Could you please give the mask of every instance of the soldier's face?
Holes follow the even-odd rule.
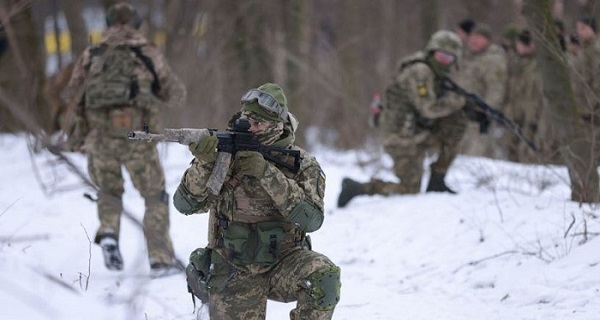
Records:
[[[489,46],[490,42],[490,40],[486,37],[480,34],[473,33],[469,36],[468,41],[468,46],[471,51],[476,53],[480,52]]]
[[[456,57],[454,54],[446,52],[442,50],[436,50],[433,55],[435,60],[442,65],[446,66],[450,66],[451,65],[456,61]]]
[[[271,122],[267,121],[259,120],[248,117],[248,121],[250,125],[249,131],[254,134],[263,131],[271,125]]]
[[[591,39],[595,36],[595,34],[592,28],[586,24],[582,22],[577,22],[576,25],[576,31],[580,41],[585,42],[589,41]]]

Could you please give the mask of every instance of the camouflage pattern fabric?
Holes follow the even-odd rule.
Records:
[[[152,61],[161,89],[155,95],[141,94],[135,106],[116,106],[108,108],[87,109],[83,98],[89,77],[93,47],[88,47],[77,60],[69,84],[65,90],[65,98],[76,106],[73,122],[76,126],[69,137],[69,141],[84,141],[83,148],[88,156],[88,171],[93,180],[99,186],[98,214],[101,224],[96,236],[96,243],[102,236],[111,235],[118,239],[122,207],[123,179],[121,173],[122,165],[128,171],[136,188],[145,200],[146,209],[143,221],[150,263],[172,263],[173,251],[171,241],[168,233],[169,227],[168,197],[165,192],[164,174],[158,156],[155,144],[126,140],[126,132],[133,129],[139,130],[143,123],[147,125],[150,132],[161,132],[160,110],[162,106],[175,107],[182,105],[186,96],[186,88],[171,70],[159,49],[149,43],[137,30],[127,25],[116,25],[105,30],[102,35],[101,43],[109,46],[126,45],[140,47],[142,54]],[[144,64],[140,63],[135,70],[136,76],[141,83],[151,83],[155,78]]]
[[[438,160],[431,165],[431,170],[445,174],[457,154],[458,141],[462,138],[466,123],[466,118],[461,111],[465,103],[465,98],[452,92],[442,92],[438,85],[435,73],[425,62],[410,63],[406,62],[417,60],[424,61],[425,53],[420,52],[401,61],[401,67],[389,88],[384,99],[384,108],[381,115],[382,144],[385,150],[392,158],[394,162],[393,171],[400,180],[400,184],[373,179],[364,186],[368,194],[393,194],[416,193],[420,191],[421,179],[423,172],[423,161],[427,152],[438,152],[439,156]]]
[[[308,276],[316,271],[336,267],[331,261],[321,254],[308,250],[305,245],[305,234],[285,220],[300,202],[308,200],[323,214],[323,201],[325,186],[325,177],[317,160],[303,149],[293,146],[294,132],[289,123],[285,123],[283,136],[272,145],[293,148],[301,152],[300,169],[297,174],[268,162],[264,177],[258,179],[254,177],[235,177],[238,167],[235,161],[231,165],[224,185],[219,195],[215,196],[207,189],[206,184],[213,169],[214,162],[205,162],[195,159],[183,175],[181,185],[200,203],[197,213],[209,212],[209,226],[208,247],[213,249],[213,259],[214,269],[210,276],[209,306],[212,319],[264,319],[267,299],[273,299],[286,302],[298,300],[297,307],[291,313],[292,319],[330,319],[334,310],[324,311],[311,304],[305,284]],[[284,232],[282,248],[277,254],[277,259],[271,264],[247,263],[233,263],[234,259],[223,245],[223,224],[246,225],[253,229],[257,221],[269,221],[282,223]],[[289,162],[293,161],[293,157],[279,156],[282,160]]]
[[[506,55],[503,49],[495,44],[492,44],[481,52],[468,54],[468,59],[463,60],[460,64],[460,68],[459,77],[457,81],[464,89],[478,95],[491,106],[498,109],[502,107],[504,100],[506,87],[507,69],[507,60]],[[475,156],[484,156],[498,158],[504,157],[504,153],[501,142],[502,129],[492,122],[489,133],[485,135],[480,134],[478,124],[473,122],[468,122],[467,130],[460,147],[462,153]]]
[[[505,115],[510,119],[514,120],[521,128],[524,136],[534,141],[541,149],[543,145],[548,145],[543,141],[548,141],[552,138],[546,135],[540,136],[539,129],[544,107],[544,98],[541,74],[538,69],[536,59],[534,55],[530,55],[524,56],[516,55],[509,61],[509,71],[506,101],[504,108]],[[525,142],[512,134],[504,135],[505,147],[508,159],[512,161],[529,163],[541,161],[540,156],[530,149]]]
[[[98,213],[100,221],[100,225],[95,238],[96,244],[104,236],[110,235],[118,239],[120,232],[120,220],[123,207],[121,199],[124,191],[123,186],[124,182],[120,167],[124,166],[131,178],[134,187],[139,191],[145,202],[145,213],[143,219],[144,232],[147,245],[150,264],[157,263],[172,264],[173,249],[169,233],[169,226],[168,197],[165,193],[165,179],[155,144],[138,141],[129,141],[122,139],[91,135],[86,143],[93,146],[103,146],[99,148],[87,148],[88,164],[88,171],[93,182],[99,187],[98,200]]]

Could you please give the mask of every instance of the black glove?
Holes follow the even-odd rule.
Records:
[[[487,114],[478,110],[475,108],[468,105],[463,109],[468,119],[472,121],[480,123],[479,124],[479,130],[481,134],[487,134],[491,122]]]

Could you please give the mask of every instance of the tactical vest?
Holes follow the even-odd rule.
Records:
[[[86,83],[85,98],[85,107],[89,109],[95,109],[119,106],[129,106],[136,105],[139,94],[156,94],[160,88],[155,70],[152,61],[141,53],[141,47],[134,47],[124,44],[112,47],[102,44],[91,49],[90,52],[91,57],[88,69],[90,76]],[[141,83],[136,74],[136,69],[143,67],[152,73],[154,80],[150,83]]]
[[[403,136],[410,137],[415,134],[418,128],[430,128],[433,123],[433,120],[422,117],[410,101],[408,96],[398,82],[394,81],[384,90],[383,101],[383,108],[379,119],[380,123],[379,127],[382,132],[387,133],[399,133]],[[400,66],[398,74],[402,73],[406,68],[417,63],[423,63],[429,66],[425,60],[419,58],[403,62]],[[389,111],[394,109],[394,112]]]

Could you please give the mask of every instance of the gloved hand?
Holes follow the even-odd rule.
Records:
[[[467,102],[467,106],[463,109],[469,120],[474,121],[479,123],[479,130],[481,134],[487,134],[491,122],[487,114],[478,110],[473,107],[470,107]]]
[[[190,143],[189,148],[190,152],[199,160],[205,162],[212,162],[216,161],[218,140],[217,136],[211,135],[209,136],[205,136],[201,138],[198,142]]]
[[[264,157],[259,152],[251,151],[238,151],[235,156],[235,162],[237,170],[237,177],[250,176],[260,178],[264,177],[268,164]]]

